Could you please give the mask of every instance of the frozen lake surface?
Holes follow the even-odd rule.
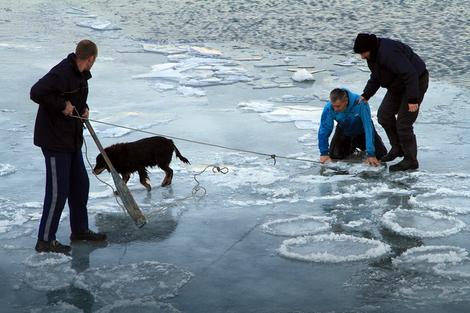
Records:
[[[470,240],[470,173],[468,162],[470,147],[470,102],[468,44],[468,10],[465,1],[394,3],[310,1],[111,1],[4,1],[0,10],[0,92],[0,306],[2,312],[429,312],[468,312],[470,308]],[[149,171],[153,189],[148,193],[133,176],[128,184],[149,223],[139,230],[116,204],[112,191],[89,174],[91,183],[89,209],[92,228],[108,233],[109,244],[98,246],[75,244],[71,256],[36,254],[33,249],[42,208],[45,173],[43,155],[31,142],[37,105],[29,100],[29,87],[72,50],[79,39],[90,38],[98,44],[99,54],[90,84],[89,106],[94,119],[146,131],[232,147],[304,159],[318,160],[317,135],[321,111],[331,89],[343,86],[360,93],[369,76],[365,64],[351,53],[352,41],[358,31],[373,31],[409,42],[428,63],[432,80],[415,127],[419,147],[420,171],[405,173],[389,173],[386,167],[371,168],[359,163],[338,163],[324,168],[311,162],[277,159],[276,163],[264,156],[215,148],[174,140],[182,154],[192,162],[187,166],[175,159],[171,165],[175,172],[172,187],[159,188],[164,173],[157,168]],[[104,145],[140,139],[150,134],[97,123],[93,124]],[[211,164],[228,168],[226,175],[209,169],[197,178],[208,194],[192,196],[195,175]],[[57,237],[63,243],[69,243],[68,211],[66,207]],[[97,150],[88,133],[84,150],[93,165]],[[304,67],[315,79],[296,82],[291,76]],[[370,101],[374,117],[384,93],[383,89]],[[111,184],[109,173],[99,177]]]

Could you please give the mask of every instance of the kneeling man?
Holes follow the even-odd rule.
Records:
[[[380,160],[387,152],[382,140],[376,131],[372,122],[370,108],[366,101],[361,101],[360,96],[346,89],[335,88],[330,94],[330,101],[326,104],[322,113],[320,126],[318,134],[318,142],[320,153],[320,163],[326,163],[334,159],[344,159],[353,153],[358,148],[367,153],[367,162],[369,165],[376,166],[380,165]],[[330,146],[328,141],[334,126],[334,121],[338,122]]]

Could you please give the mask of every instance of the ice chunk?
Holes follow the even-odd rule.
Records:
[[[94,313],[126,313],[130,312],[143,313],[180,313],[180,311],[176,309],[170,304],[148,300],[149,299],[138,299],[134,300],[119,300],[112,304],[105,306]]]
[[[392,264],[396,266],[401,266],[412,269],[419,269],[430,264],[434,265],[442,263],[455,263],[463,261],[468,255],[467,251],[463,248],[451,246],[422,246],[409,249],[399,256],[398,256],[392,260]]]
[[[99,301],[106,304],[110,304],[115,303],[120,300],[133,300],[139,298],[168,299],[175,296],[180,288],[190,281],[193,274],[183,270],[171,264],[162,263],[154,261],[146,261],[138,263],[114,266],[106,266],[98,268],[90,268],[78,275],[74,284],[77,287],[88,291]]]
[[[199,55],[209,57],[218,57],[222,56],[222,52],[216,49],[208,48],[204,47],[192,46],[190,48],[190,53],[197,55]]]
[[[241,102],[238,104],[238,108],[242,110],[242,111],[253,112],[263,113],[264,112],[268,112],[272,111],[274,104],[271,103],[266,101],[252,100],[253,101]]]
[[[189,46],[179,45],[162,45],[143,43],[145,44],[142,44],[144,51],[158,53],[167,55],[184,53],[188,51]]]
[[[176,88],[176,86],[172,84],[162,83],[157,82],[152,86],[158,91],[166,91],[171,90]]]
[[[285,240],[279,249],[280,255],[289,258],[304,261],[333,263],[362,260],[380,257],[386,254],[391,250],[389,245],[377,240],[363,238],[342,234],[327,234],[320,235],[301,237]]]
[[[331,218],[323,216],[310,216],[302,215],[297,217],[277,220],[266,223],[262,225],[263,231],[270,234],[278,236],[298,236],[311,235],[325,231],[330,229],[329,221],[331,221]]]
[[[192,96],[201,97],[206,96],[206,94],[203,90],[191,87],[183,86],[181,86],[177,89],[179,93],[185,96]]]
[[[450,235],[458,232],[465,228],[465,223],[460,220],[453,217],[447,216],[437,212],[412,210],[396,209],[385,213],[382,218],[382,225],[396,233],[404,236],[417,237],[441,237]]]
[[[297,82],[310,81],[314,80],[313,75],[305,69],[300,69],[293,74],[292,79],[293,80]]]
[[[0,163],[0,177],[2,176],[6,176],[12,174],[16,172],[16,168],[12,165],[10,164],[6,164]]]
[[[94,30],[103,31],[116,30],[120,30],[121,28],[115,25],[109,21],[91,20],[83,20],[85,21],[78,22],[76,25],[81,27],[90,28]]]

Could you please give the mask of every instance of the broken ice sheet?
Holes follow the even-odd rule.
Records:
[[[171,264],[162,263],[155,261],[143,261],[145,262],[114,266],[105,266],[98,268],[91,268],[79,274],[74,283],[75,287],[89,291],[94,296],[96,301],[102,304],[112,304],[119,300],[131,300],[139,298],[152,298],[158,300],[170,298],[176,296],[179,289],[189,282],[193,274],[183,270]]]

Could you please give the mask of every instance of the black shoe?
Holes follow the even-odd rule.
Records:
[[[87,230],[81,233],[72,233],[70,237],[71,242],[72,241],[104,241],[108,238],[105,234],[99,233],[94,232],[90,230]]]
[[[389,171],[392,172],[399,171],[414,170],[419,168],[419,164],[418,161],[414,161],[405,159],[398,163],[389,167]]]
[[[394,160],[398,157],[403,157],[404,155],[403,151],[400,149],[396,149],[392,148],[387,154],[380,159],[380,161],[385,162],[389,162]]]
[[[60,244],[57,240],[47,241],[38,240],[35,249],[38,252],[47,252],[60,253],[64,254],[69,255],[71,248],[70,246]]]

